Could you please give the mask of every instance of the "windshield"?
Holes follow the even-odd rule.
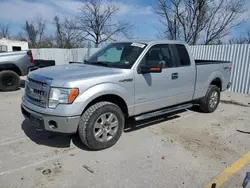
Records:
[[[133,65],[146,46],[146,44],[140,43],[112,43],[110,44],[109,44],[105,47],[99,50],[85,61],[86,64],[90,64],[94,65],[111,67],[118,68],[130,69]]]

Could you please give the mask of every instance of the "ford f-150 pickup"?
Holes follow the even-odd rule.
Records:
[[[28,51],[24,51],[8,52],[0,53],[0,91],[9,91],[16,90],[20,85],[20,77],[18,76],[24,76],[28,74],[29,70],[33,67],[34,67],[33,60],[32,51],[30,50],[26,50]]]
[[[199,105],[201,110],[207,113],[211,113],[215,111],[220,101],[220,93],[230,87],[231,62],[224,61],[194,60],[188,45],[182,42],[174,41],[126,41],[124,42],[114,42],[99,50],[83,62],[57,66],[40,69],[30,72],[27,79],[25,89],[25,93],[22,99],[21,109],[24,116],[30,120],[40,130],[44,130],[62,133],[78,133],[81,140],[88,148],[95,150],[100,150],[113,146],[119,139],[124,129],[125,121],[129,116],[137,120],[142,120],[176,111],[189,108],[193,105]]]

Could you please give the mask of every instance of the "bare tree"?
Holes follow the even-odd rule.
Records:
[[[23,31],[17,34],[19,35],[15,36],[16,39],[24,41],[28,41],[29,45],[31,48],[46,47],[50,47],[52,43],[52,42],[48,40],[51,40],[51,37],[47,36],[45,36],[45,32],[47,25],[47,21],[40,17],[36,17],[33,21],[26,21],[22,29],[23,29]]]
[[[75,25],[72,20],[68,20],[66,17],[63,22],[60,22],[60,18],[57,16],[55,16],[54,21],[54,22],[56,26],[56,34],[55,38],[56,42],[56,46],[60,48],[72,48],[81,47],[84,39],[85,38],[81,36],[81,32],[73,27]]]
[[[0,38],[10,38],[10,28],[9,24],[0,24]]]
[[[189,43],[194,45],[197,41],[201,32],[205,27],[206,19],[206,13],[207,5],[206,0],[172,0],[168,1],[164,0],[157,0],[158,6],[154,11],[157,15],[159,15],[161,19],[161,25],[164,24],[163,33],[162,37],[167,38],[173,40],[184,40]]]
[[[162,38],[166,38],[172,40],[176,40],[180,38],[180,30],[178,29],[179,27],[179,22],[177,22],[177,17],[173,14],[173,10],[172,9],[165,0],[159,0],[157,1],[158,5],[158,8],[154,10],[156,14],[160,16],[160,25],[163,25],[164,28],[159,27],[159,32],[158,37],[164,39]],[[172,3],[178,5],[178,1],[172,1]]]
[[[115,21],[114,16],[118,13],[119,9],[119,7],[115,4],[111,2],[107,2],[102,0],[89,0],[91,1],[87,1],[83,2],[83,6],[79,9],[79,13],[76,17],[76,21],[75,28],[81,31],[86,37],[86,39],[92,41],[95,45],[95,47],[98,47],[100,43],[105,42],[109,40],[113,40],[114,35],[123,34],[126,36],[131,29],[132,28],[132,24],[127,21],[123,20],[119,21]]]
[[[54,19],[55,24],[56,28],[56,34],[55,39],[56,37],[56,43],[57,47],[62,47],[63,46],[62,35],[61,26],[60,21],[58,16],[55,16]]]
[[[205,33],[204,44],[209,44],[216,40],[220,40],[224,37],[228,35],[230,29],[237,26],[241,23],[242,23],[243,19],[239,18],[243,15],[244,11],[244,5],[246,4],[246,0],[221,0],[219,1],[211,1],[209,4],[208,14],[209,18],[204,32]]]
[[[33,23],[29,23],[28,21],[25,22],[24,33],[26,34],[27,38],[26,38],[29,43],[30,47],[36,47],[37,45],[36,40],[37,42],[37,33],[38,33]]]
[[[26,38],[23,34],[23,32],[19,32],[11,38],[15,39],[13,40],[26,41],[28,40]]]
[[[239,18],[244,12],[243,8],[245,4],[246,0],[219,0],[221,1],[213,0],[157,0],[158,6],[154,11],[160,18],[160,23],[165,27],[160,29],[160,36],[166,38],[174,40],[183,40],[190,44],[204,43],[205,44],[218,43],[222,38],[228,34],[228,30],[233,27],[238,25],[243,20]]]
[[[233,39],[229,40],[229,44],[250,44],[250,30],[247,30],[246,33],[240,36],[232,38]]]
[[[41,44],[44,34],[44,33],[46,29],[47,25],[47,21],[45,20],[41,17],[37,17],[35,20],[36,28],[37,28],[36,30],[38,37],[37,35],[38,39],[37,38],[39,44],[40,42]]]

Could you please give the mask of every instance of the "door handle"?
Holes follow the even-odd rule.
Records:
[[[172,80],[178,79],[178,73],[172,73]]]

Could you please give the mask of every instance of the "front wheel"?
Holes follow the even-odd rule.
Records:
[[[116,105],[112,103],[108,102],[100,102],[93,105],[86,110],[83,114],[80,121],[78,129],[78,133],[81,140],[85,145],[91,149],[95,150],[99,150],[108,148],[114,145],[119,139],[123,131],[125,122],[123,113],[120,108]]]
[[[205,97],[201,99],[200,104],[200,108],[203,112],[207,113],[211,113],[215,111],[217,108],[219,104],[220,100],[220,90],[217,86],[213,85],[210,85]]]

